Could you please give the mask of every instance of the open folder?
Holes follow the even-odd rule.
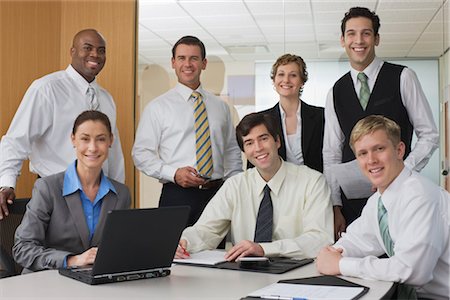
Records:
[[[246,297],[240,299],[346,299],[350,300],[354,299],[358,299],[368,292],[370,288],[333,276],[316,276],[318,277],[313,277],[280,281],[253,292]]]
[[[301,259],[301,260],[286,258],[269,258],[267,264],[261,265],[257,264],[253,265],[243,265],[238,262],[231,262],[225,261],[223,257],[225,253],[218,250],[213,250],[192,254],[192,259],[174,259],[173,263],[188,265],[213,268],[234,270],[266,273],[275,274],[281,274],[308,264],[313,262],[313,259]]]

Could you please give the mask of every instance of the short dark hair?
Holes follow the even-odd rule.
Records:
[[[206,57],[206,52],[205,47],[202,41],[197,38],[198,37],[192,36],[184,36],[178,40],[174,45],[172,49],[172,58],[175,58],[176,49],[178,45],[182,44],[189,45],[194,45],[199,47],[201,51],[202,60],[204,60]]]
[[[250,130],[259,125],[264,125],[267,129],[270,135],[276,140],[280,137],[279,129],[276,125],[275,121],[271,115],[260,112],[252,113],[245,116],[239,123],[236,128],[236,138],[239,146],[242,151],[244,151],[243,144],[243,137],[249,134]]]
[[[375,35],[379,35],[378,34],[380,26],[380,21],[379,17],[374,11],[370,11],[368,8],[362,7],[352,7],[349,11],[345,13],[344,17],[341,22],[341,32],[343,37],[345,33],[345,31],[346,23],[349,19],[359,17],[364,17],[369,19],[372,21],[372,25],[373,29]]]
[[[102,123],[107,129],[110,135],[112,135],[111,124],[109,119],[107,115],[99,111],[93,110],[89,110],[82,112],[75,120],[72,132],[74,136],[77,130],[80,125],[87,121],[98,121]]]

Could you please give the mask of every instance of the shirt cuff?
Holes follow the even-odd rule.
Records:
[[[340,273],[345,276],[359,277],[359,273],[361,258],[342,257],[339,263],[339,265]]]
[[[169,165],[166,165],[162,167],[161,174],[161,178],[164,180],[169,181],[175,183],[175,174],[177,170],[177,168],[175,168]]]
[[[16,177],[14,176],[9,175],[5,175],[0,178],[0,187],[11,187],[15,189],[16,183]]]
[[[259,244],[262,248],[264,252],[264,256],[268,257],[272,256],[276,256],[279,255],[280,251],[278,246],[274,243],[273,242],[271,243],[259,243]]]

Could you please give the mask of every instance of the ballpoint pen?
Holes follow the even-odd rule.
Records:
[[[177,246],[182,249],[184,255],[189,256],[190,256],[189,252],[187,252],[187,250],[183,247],[180,245]]]

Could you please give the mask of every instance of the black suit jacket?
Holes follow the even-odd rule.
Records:
[[[320,172],[323,172],[323,164],[322,153],[324,129],[324,108],[310,105],[300,100],[301,104],[300,112],[301,118],[301,135],[302,139],[301,144],[304,163],[307,166]],[[279,102],[275,106],[262,112],[272,116],[274,120],[279,127],[281,146],[279,149],[279,155],[286,161],[286,143],[284,138],[281,114]]]

